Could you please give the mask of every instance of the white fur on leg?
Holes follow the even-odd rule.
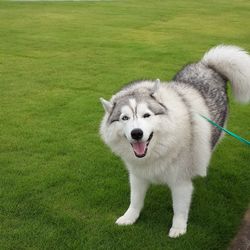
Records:
[[[191,201],[192,192],[193,188],[192,183],[191,181],[187,181],[185,182],[177,183],[173,186],[171,187],[173,202],[174,215],[173,220],[172,226],[169,232],[169,237],[175,238],[186,233],[188,214]]]
[[[131,201],[130,205],[128,209],[123,216],[119,217],[116,221],[116,224],[121,225],[130,225],[134,223],[136,221],[140,214],[141,209],[143,208],[145,195],[148,188],[149,184],[147,181],[137,177],[131,173],[130,172],[130,177],[131,197]]]

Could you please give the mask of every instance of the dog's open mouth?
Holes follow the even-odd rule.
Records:
[[[150,135],[148,140],[144,142],[138,141],[130,144],[132,145],[132,146],[136,157],[141,158],[142,158],[146,155],[148,147],[149,144],[153,136],[153,131]]]

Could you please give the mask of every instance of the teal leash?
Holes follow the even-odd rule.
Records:
[[[232,136],[238,140],[248,145],[249,147],[250,145],[250,141],[247,140],[228,130],[222,127],[213,121],[203,115],[199,114],[202,117],[214,126],[223,131]]]

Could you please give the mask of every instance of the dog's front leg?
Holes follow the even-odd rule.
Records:
[[[171,188],[173,203],[174,216],[173,219],[172,226],[169,232],[169,236],[173,238],[175,238],[186,233],[187,224],[188,216],[191,200],[193,188],[192,183],[191,181],[187,181],[185,182],[181,182],[177,183],[173,186]]]
[[[139,178],[131,173],[130,174],[130,184],[131,192],[130,201],[130,205],[124,215],[120,217],[116,220],[116,224],[121,225],[128,225],[132,224],[136,221],[139,216],[144,204],[144,200],[149,184],[146,180]]]

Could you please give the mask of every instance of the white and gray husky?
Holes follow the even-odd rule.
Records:
[[[131,191],[130,204],[126,212],[115,222],[119,225],[126,225],[133,224],[138,218],[143,207],[146,191],[151,183],[168,184],[172,194],[174,215],[171,228],[169,232],[169,237],[178,237],[186,232],[188,216],[193,188],[191,179],[196,176],[205,176],[212,153],[221,136],[221,131],[214,127],[199,115],[206,116],[223,127],[227,118],[227,103],[226,82],[230,80],[235,98],[241,102],[250,102],[250,55],[240,48],[233,46],[226,46],[220,45],[208,51],[200,61],[186,66],[169,82],[164,82],[148,80],[137,81],[129,84],[113,96],[110,101],[100,98],[106,113],[101,123],[100,132],[102,138],[115,154],[121,157],[124,162],[129,173]]]

